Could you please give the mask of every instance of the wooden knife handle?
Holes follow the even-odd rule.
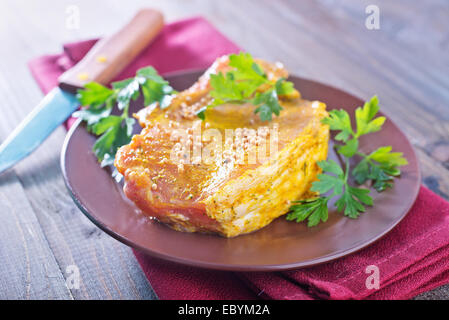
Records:
[[[163,15],[158,11],[151,9],[142,9],[136,15],[128,24],[115,34],[98,41],[80,62],[59,77],[59,85],[62,89],[70,92],[74,92],[83,87],[86,83],[94,81],[106,85],[112,80],[156,37],[163,27]]]

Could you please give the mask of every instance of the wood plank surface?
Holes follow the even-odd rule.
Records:
[[[167,21],[198,15],[204,16],[228,37],[244,49],[259,57],[283,61],[293,74],[317,80],[343,89],[365,99],[377,93],[380,98],[383,111],[401,127],[416,148],[422,168],[424,184],[445,198],[449,198],[449,4],[446,0],[413,1],[369,0],[365,1],[337,0],[298,1],[292,0],[235,0],[219,1],[197,0],[167,0],[163,1],[131,0],[124,1],[112,0],[66,0],[56,1],[2,0],[0,6],[0,141],[4,140],[8,134],[43,97],[25,65],[30,59],[43,54],[60,52],[62,43],[110,34],[131,17],[139,7],[148,6],[163,10]],[[137,263],[130,249],[100,231],[77,209],[65,188],[59,166],[59,155],[65,133],[61,127],[31,156],[0,177],[0,298],[9,299],[155,299],[155,295]],[[370,4],[379,5],[381,19],[379,31],[365,28],[365,7]],[[75,264],[80,270],[81,281],[79,289],[69,289],[66,283],[67,267]],[[444,286],[416,298],[421,299],[449,299],[449,286]],[[71,28],[67,19],[74,8],[80,12],[79,28]]]

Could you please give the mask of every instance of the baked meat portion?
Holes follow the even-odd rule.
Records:
[[[218,59],[200,79],[188,89],[177,94],[168,108],[162,110],[156,105],[148,106],[135,115],[143,128],[141,133],[134,136],[131,142],[119,149],[114,163],[125,180],[124,193],[147,215],[153,217],[179,231],[216,233],[227,237],[231,237],[258,230],[288,211],[291,201],[310,196],[309,190],[319,171],[317,161],[327,159],[329,128],[319,121],[327,115],[325,104],[317,101],[308,101],[301,98],[299,92],[279,97],[283,111],[271,121],[261,121],[258,115],[254,114],[255,106],[248,104],[241,105],[227,104],[206,111],[206,121],[199,120],[195,113],[211,102],[209,74],[229,70],[227,56]],[[257,61],[270,79],[287,78],[288,74],[281,64],[271,64],[261,60]]]

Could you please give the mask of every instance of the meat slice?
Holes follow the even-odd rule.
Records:
[[[319,121],[327,115],[325,104],[317,101],[305,101],[297,91],[279,99],[283,109],[280,114],[271,121],[261,121],[258,115],[254,114],[255,106],[249,104],[239,105],[222,105],[207,111],[205,121],[199,120],[195,112],[211,102],[209,74],[229,70],[227,56],[218,59],[200,79],[188,89],[176,95],[168,108],[162,110],[155,104],[141,110],[136,116],[143,128],[141,133],[134,136],[130,144],[123,146],[117,153],[115,164],[125,181],[124,192],[146,215],[153,217],[179,231],[216,233],[228,238],[260,229],[287,212],[291,201],[311,196],[309,190],[319,171],[317,161],[327,159],[329,128]],[[271,64],[261,60],[257,60],[269,78],[275,80],[289,75],[280,64]]]

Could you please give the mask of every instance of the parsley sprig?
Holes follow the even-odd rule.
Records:
[[[329,117],[323,118],[322,123],[329,125],[330,129],[338,131],[334,139],[342,143],[336,145],[336,149],[345,165],[345,171],[339,164],[332,160],[317,162],[323,172],[317,176],[318,180],[312,183],[311,191],[317,193],[317,197],[310,199],[294,201],[287,216],[287,220],[301,222],[307,219],[309,227],[315,226],[321,222],[326,222],[328,218],[328,203],[331,198],[338,197],[335,203],[338,212],[343,212],[346,217],[353,218],[359,217],[360,213],[365,212],[365,206],[372,206],[373,202],[369,189],[351,186],[348,181],[350,172],[357,184],[363,184],[370,180],[373,186],[379,193],[392,186],[394,177],[400,176],[400,166],[406,165],[407,161],[400,152],[392,152],[392,146],[380,147],[367,155],[358,150],[360,136],[380,131],[386,119],[382,116],[375,117],[379,110],[379,102],[376,95],[360,107],[355,110],[356,131],[352,126],[349,114],[344,110],[330,110]],[[357,155],[362,158],[351,172],[349,159]]]
[[[308,226],[310,227],[315,226],[321,222],[326,222],[328,218],[328,203],[329,197],[317,197],[319,198],[294,201],[294,203],[290,208],[290,212],[285,218],[290,221],[295,221],[298,223],[302,222],[308,218]]]
[[[137,100],[142,94],[146,106],[157,102],[162,109],[169,105],[174,91],[167,81],[162,78],[153,67],[148,67],[137,70],[136,77],[112,83],[112,88],[106,87],[98,83],[93,82],[86,84],[84,89],[78,91],[77,97],[81,105],[87,107],[74,113],[74,116],[80,118],[87,123],[87,129],[92,133],[99,136],[93,147],[94,152],[103,167],[113,164],[116,152],[122,146],[130,142],[132,135],[133,126],[136,121],[129,116],[129,108],[131,101]],[[115,105],[121,113],[120,115],[111,115]]]
[[[374,202],[369,195],[370,191],[367,189],[350,186],[348,182],[349,162],[347,159],[345,172],[334,160],[320,161],[317,163],[324,173],[318,174],[318,180],[312,183],[311,191],[318,193],[320,197],[304,200],[295,201],[290,210],[286,220],[292,221],[301,222],[308,218],[308,227],[315,226],[321,222],[326,222],[328,218],[328,201],[336,196],[340,197],[335,203],[338,212],[344,212],[344,215],[353,218],[357,218],[361,212],[365,212],[365,205],[372,206]],[[325,197],[324,195],[329,192],[331,193]]]
[[[393,178],[399,176],[401,172],[399,167],[408,164],[407,160],[402,155],[402,153],[395,152],[391,152],[392,148],[391,146],[381,147],[367,155],[358,151],[357,154],[363,158],[352,171],[355,180],[358,184],[362,184],[371,179],[374,188],[379,192],[383,191],[387,188],[392,187]]]
[[[229,66],[233,68],[225,74],[221,72],[210,75],[210,82],[212,89],[209,94],[215,99],[210,105],[199,110],[197,114],[201,119],[205,120],[205,110],[227,103],[234,104],[239,104],[250,103],[256,106],[255,113],[258,113],[262,121],[268,121],[272,120],[272,114],[279,115],[282,108],[279,102],[279,97],[290,93],[294,91],[293,83],[281,78],[276,81],[269,80],[259,64],[257,64],[249,53],[242,53],[238,54],[231,54],[229,57]]]

